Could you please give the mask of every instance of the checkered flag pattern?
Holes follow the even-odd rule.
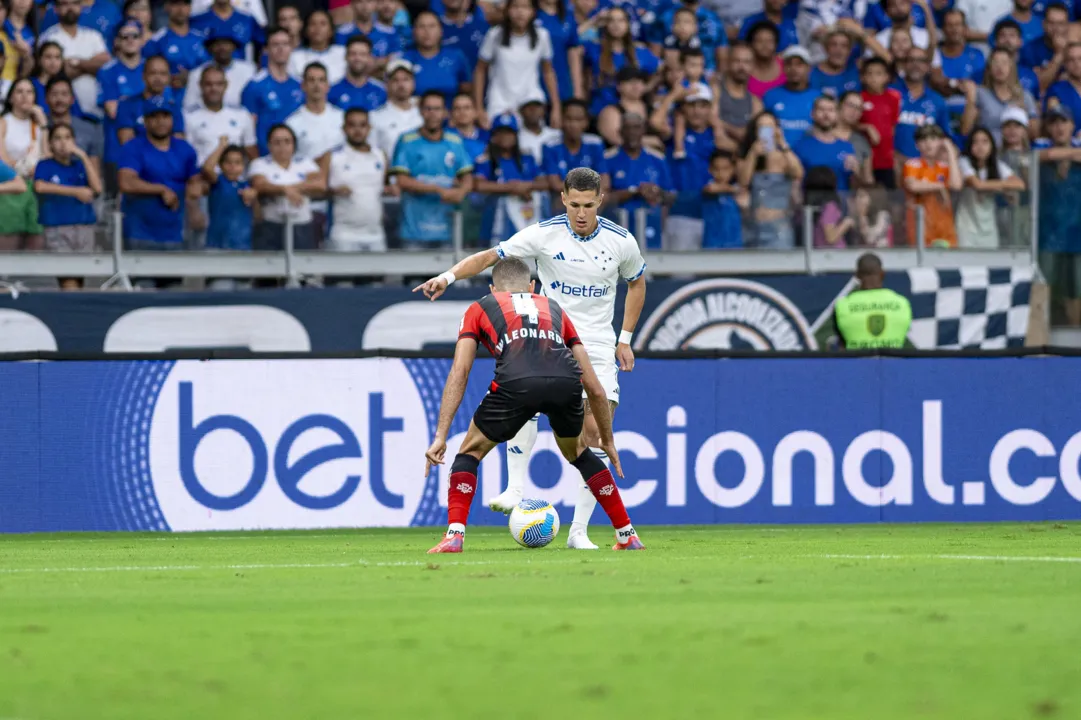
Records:
[[[911,287],[908,296],[911,303],[913,318],[908,338],[918,349],[999,349],[1023,346],[1028,327],[1030,290],[1033,276],[1032,268],[1005,268],[966,267],[957,269],[912,268],[907,271]]]

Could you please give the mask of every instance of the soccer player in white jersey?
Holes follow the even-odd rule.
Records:
[[[572,319],[614,411],[619,401],[617,370],[630,371],[634,366],[634,355],[630,344],[645,301],[645,263],[635,238],[627,230],[597,215],[603,201],[600,175],[589,168],[578,167],[565,176],[562,198],[567,213],[528,227],[493,248],[472,255],[440,275],[415,288],[434,301],[456,280],[476,276],[505,256],[535,261],[543,293],[557,300]],[[537,437],[536,417],[508,443],[508,489],[488,504],[493,509],[508,513],[522,497],[531,452]],[[574,549],[597,549],[585,533],[597,501],[584,483],[580,488],[567,546]],[[618,342],[612,325],[618,281],[622,278],[629,284]],[[599,432],[594,418],[587,412],[583,433],[587,444],[602,460],[607,457],[599,447]]]

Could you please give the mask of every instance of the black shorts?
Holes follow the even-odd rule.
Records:
[[[473,420],[479,430],[490,440],[497,443],[509,442],[536,413],[542,413],[547,416],[555,436],[561,438],[574,438],[580,435],[583,426],[584,412],[581,381],[576,378],[550,377],[516,379],[500,385],[486,395],[474,415]]]

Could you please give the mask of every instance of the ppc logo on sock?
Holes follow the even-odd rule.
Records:
[[[473,486],[470,484],[462,482],[464,483],[460,483],[455,487],[458,491],[464,494],[471,494],[474,490]]]
[[[614,484],[609,484],[602,487],[597,491],[599,495],[607,496],[612,495],[615,489]]]

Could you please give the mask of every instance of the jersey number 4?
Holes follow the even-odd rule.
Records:
[[[539,321],[539,310],[531,294],[525,293],[513,293],[512,297],[514,309],[517,314],[526,318],[531,323],[536,325]]]

